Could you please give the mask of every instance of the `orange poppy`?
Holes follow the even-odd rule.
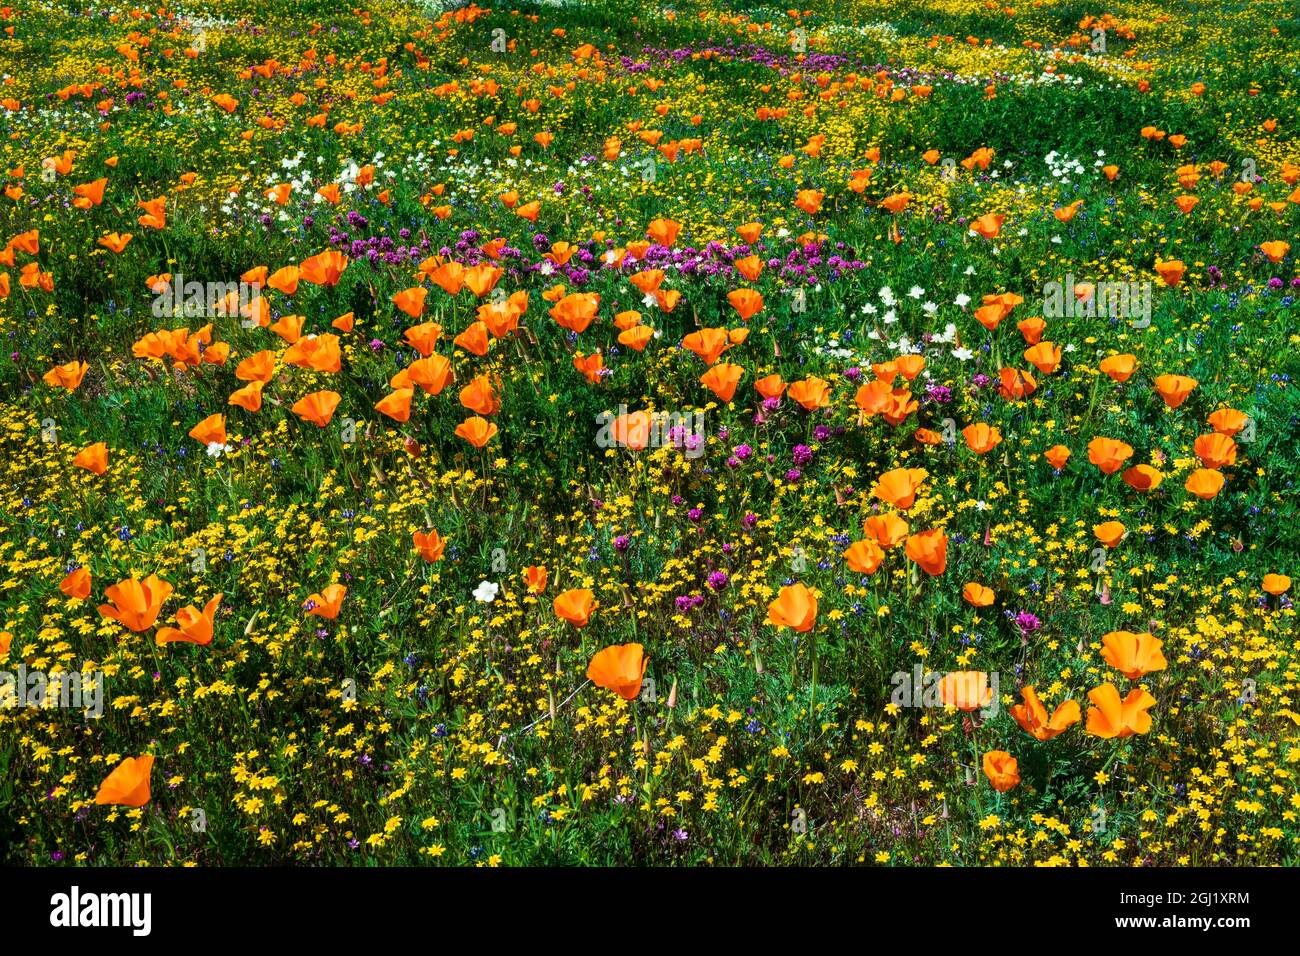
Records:
[[[707,387],[720,399],[725,402],[729,402],[733,399],[736,388],[740,379],[744,373],[743,367],[729,363],[720,363],[712,367],[700,377],[699,381]]]
[[[1099,541],[1108,548],[1114,548],[1123,538],[1127,531],[1124,525],[1118,521],[1108,521],[1094,526],[1094,534]]]
[[[291,410],[302,419],[323,428],[329,424],[341,400],[341,394],[330,390],[322,390],[306,395],[291,406]]]
[[[681,343],[682,347],[692,352],[708,364],[713,365],[724,351],[732,346],[726,329],[709,327],[701,329],[684,337]]]
[[[626,700],[633,700],[639,695],[648,660],[641,644],[630,643],[606,647],[596,653],[589,663],[586,675],[597,686],[610,690]]]
[[[1139,464],[1124,471],[1121,477],[1126,484],[1138,491],[1149,491],[1157,489],[1163,480],[1163,474],[1152,466],[1144,464]]]
[[[1147,712],[1156,702],[1155,698],[1140,688],[1134,689],[1122,701],[1114,684],[1106,683],[1088,692],[1088,697],[1094,706],[1088,707],[1086,729],[1089,734],[1106,739],[1121,738],[1147,733],[1151,729],[1152,719]]]
[[[1107,357],[1099,365],[1099,370],[1118,383],[1125,383],[1136,369],[1137,363],[1136,356],[1129,354],[1118,354]]]
[[[814,376],[790,384],[787,390],[787,395],[807,411],[812,411],[826,406],[830,403],[831,391],[829,383],[820,377]]]
[[[913,506],[918,490],[928,474],[924,469],[916,469],[898,468],[884,473],[879,478],[873,490],[875,497],[901,510],[908,510]]]
[[[374,406],[376,410],[397,422],[404,423],[410,419],[411,403],[414,392],[413,387],[393,390]]]
[[[142,632],[153,626],[163,604],[173,592],[173,586],[152,574],[143,581],[131,577],[105,589],[105,596],[110,603],[98,606],[99,613],[106,618],[116,620],[131,631]]]
[[[84,567],[79,567],[64,577],[59,586],[60,591],[69,597],[83,600],[88,597],[91,591],[92,578],[88,570]]]
[[[980,608],[992,605],[995,599],[995,595],[992,589],[975,582],[968,582],[963,589],[963,598],[974,607]]]
[[[1184,486],[1188,492],[1203,500],[1209,500],[1215,498],[1226,482],[1221,472],[1204,468],[1194,469],[1187,479]]]
[[[1009,711],[1014,720],[1028,733],[1039,741],[1048,741],[1081,720],[1080,707],[1075,700],[1067,700],[1058,705],[1049,717],[1046,709],[1037,696],[1033,686],[1029,685],[1021,689],[1023,703],[1012,706]]]
[[[74,391],[80,386],[89,367],[87,363],[74,360],[63,365],[57,366],[48,371],[43,377],[43,381],[47,384],[54,387],[62,387],[70,392]]]
[[[1089,461],[1100,469],[1106,475],[1112,474],[1123,466],[1124,462],[1133,455],[1134,451],[1132,447],[1121,441],[1104,437],[1095,437],[1089,442],[1088,449]]]
[[[1216,470],[1235,463],[1237,455],[1237,447],[1232,438],[1218,432],[1198,436],[1192,448],[1204,467]]]
[[[412,536],[413,546],[425,562],[432,563],[442,560],[446,543],[436,529],[428,532],[414,532]]]
[[[993,691],[989,685],[987,673],[978,671],[959,671],[946,674],[940,680],[937,686],[939,697],[944,706],[951,706],[968,713],[990,706],[993,700]]]
[[[880,546],[874,541],[869,539],[862,539],[854,542],[842,555],[850,569],[861,574],[871,575],[877,571],[884,558],[884,553]]]
[[[594,593],[587,589],[569,589],[558,595],[553,602],[554,613],[561,619],[579,628],[585,627],[589,622],[594,606]]]
[[[916,563],[929,575],[936,576],[943,574],[946,568],[948,539],[942,529],[931,529],[908,537],[906,544],[906,556]]]
[[[977,454],[984,455],[1002,441],[1000,432],[996,427],[981,423],[975,423],[965,427],[961,432],[969,448]]]
[[[983,771],[995,790],[1000,793],[1007,792],[1020,784],[1021,778],[1018,772],[1018,761],[1005,751],[991,750],[984,753],[982,761]]]
[[[336,583],[328,586],[320,592],[309,595],[307,602],[307,614],[331,620],[337,619],[347,592],[347,586]]]
[[[106,443],[98,442],[87,447],[79,452],[73,459],[73,465],[91,472],[96,475],[103,475],[107,469],[108,456]]]
[[[164,627],[159,629],[156,636],[156,644],[161,645],[176,642],[192,643],[203,646],[209,645],[213,640],[215,615],[223,596],[220,592],[206,604],[202,612],[191,606],[186,606],[176,612],[175,617],[179,628]]]
[[[1155,388],[1169,408],[1179,408],[1198,385],[1196,378],[1180,375],[1166,374],[1157,377],[1154,381]]]
[[[1134,633],[1126,631],[1114,631],[1103,635],[1101,656],[1109,664],[1130,680],[1137,680],[1148,673],[1164,670],[1168,664],[1162,653],[1163,642],[1149,633]]]
[[[1048,449],[1044,452],[1044,456],[1055,470],[1059,471],[1063,470],[1072,454],[1069,448],[1058,444]]]
[[[94,801],[96,805],[115,805],[137,808],[145,806],[151,800],[150,779],[154,758],[150,753],[136,757],[125,757],[100,785]]]
[[[792,585],[781,587],[777,598],[769,603],[767,622],[779,628],[789,627],[800,633],[810,632],[815,625],[817,614],[817,600],[815,594],[802,583],[798,582]]]
[[[902,542],[908,534],[909,524],[893,512],[881,515],[874,515],[864,520],[863,525],[864,534],[878,542],[884,548],[891,548]]]
[[[464,439],[476,448],[483,448],[492,437],[497,433],[498,429],[496,425],[488,420],[479,416],[471,416],[455,428],[455,434]]]
[[[1262,587],[1265,592],[1275,596],[1279,596],[1291,588],[1291,580],[1288,576],[1279,574],[1270,573],[1263,576]]]
[[[540,594],[545,591],[548,579],[548,572],[546,566],[529,566],[524,569],[524,574],[526,583],[528,590],[531,594]]]
[[[347,256],[336,250],[327,250],[305,260],[298,266],[301,280],[314,284],[328,286],[336,285],[349,262]]]

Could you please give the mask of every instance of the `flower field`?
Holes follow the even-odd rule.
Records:
[[[1300,864],[1300,642],[1291,577],[1300,565],[1300,9],[1289,2],[818,0],[807,9],[712,0],[456,3],[213,0],[195,5],[15,1],[0,13],[0,863],[26,865],[1260,866]]]

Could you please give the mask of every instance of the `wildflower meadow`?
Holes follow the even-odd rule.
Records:
[[[871,866],[1250,867],[1300,864],[1300,638],[1292,579],[1300,565],[1300,6],[1281,0],[816,0],[807,8],[713,0],[515,0],[503,6],[453,2],[10,0],[0,18],[0,863],[21,866]]]

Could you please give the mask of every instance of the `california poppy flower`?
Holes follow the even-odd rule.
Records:
[[[50,386],[64,388],[69,392],[73,392],[80,386],[89,367],[87,363],[74,360],[63,365],[54,367],[44,374],[43,381]]]
[[[87,447],[79,452],[73,459],[73,465],[91,472],[96,475],[102,475],[106,472],[108,459],[107,448],[105,442],[98,442]]]
[[[553,600],[553,612],[561,619],[579,628],[585,627],[589,622],[591,614],[593,610],[595,597],[592,591],[584,588],[566,590]]]
[[[650,222],[647,228],[647,235],[654,242],[665,247],[672,247],[681,228],[681,224],[671,219],[657,218]]]
[[[347,592],[347,587],[337,582],[326,587],[320,592],[311,594],[307,601],[307,614],[321,617],[330,620],[337,619]]]
[[[971,605],[978,608],[987,607],[994,603],[995,597],[993,590],[981,584],[974,582],[968,582],[963,589],[963,598]]]
[[[928,474],[924,469],[916,469],[898,468],[884,473],[880,476],[873,490],[875,497],[901,510],[908,510],[913,506],[918,490]]]
[[[811,631],[817,620],[817,600],[815,594],[800,581],[792,585],[781,587],[778,597],[769,603],[767,622],[779,628],[789,627],[801,634]]]
[[[392,301],[398,309],[414,318],[418,318],[423,314],[428,290],[420,286],[414,286],[401,291],[392,296]]]
[[[1205,468],[1199,468],[1192,471],[1184,483],[1185,490],[1203,500],[1209,500],[1217,496],[1225,483],[1225,479],[1221,472]]]
[[[625,345],[640,353],[655,335],[655,330],[646,325],[638,325],[621,332],[618,338],[619,344]]]
[[[1168,261],[1156,261],[1154,269],[1165,285],[1172,288],[1179,284],[1185,272],[1185,264],[1179,260],[1170,260]]]
[[[1122,466],[1126,460],[1132,457],[1134,450],[1130,445],[1121,441],[1104,437],[1095,437],[1089,442],[1088,449],[1089,461],[1096,466],[1106,475],[1112,474]]]
[[[188,436],[208,447],[224,447],[227,442],[225,415],[218,413],[205,418],[189,430]]]
[[[963,438],[970,449],[977,454],[983,455],[990,451],[1001,442],[1001,435],[998,429],[985,423],[975,423],[965,427],[962,431]]]
[[[1199,383],[1195,378],[1182,375],[1166,374],[1157,377],[1154,381],[1155,388],[1169,408],[1179,408]]]
[[[892,548],[901,542],[907,537],[909,529],[908,523],[892,512],[881,515],[874,515],[864,520],[863,525],[864,534],[878,542],[884,548]]]
[[[943,574],[946,568],[948,539],[942,529],[930,529],[911,536],[907,539],[906,548],[907,557],[916,563],[929,575],[936,576]]]
[[[1093,705],[1087,711],[1086,733],[1106,739],[1121,738],[1147,733],[1151,729],[1152,718],[1147,712],[1156,702],[1155,698],[1140,688],[1131,690],[1128,696],[1121,701],[1118,691],[1110,682],[1088,691],[1088,696]]]
[[[1265,592],[1275,596],[1280,596],[1290,589],[1291,584],[1291,580],[1288,576],[1274,573],[1265,574],[1262,581],[1262,587]]]
[[[425,562],[432,563],[442,560],[446,543],[436,529],[432,529],[428,532],[414,532],[412,536],[413,546]]]
[[[1037,696],[1033,685],[1028,685],[1021,690],[1023,703],[1012,706],[1009,711],[1014,720],[1028,733],[1039,741],[1048,741],[1063,732],[1081,719],[1080,707],[1076,701],[1066,700],[1056,707],[1050,717]]]
[[[724,351],[731,347],[730,339],[725,329],[709,327],[701,329],[687,335],[683,338],[681,343],[682,347],[692,352],[708,364],[713,365]]]
[[[413,362],[404,370],[405,377],[401,379],[402,373],[394,377],[400,384],[390,383],[396,388],[406,387],[405,383],[417,385],[430,395],[438,395],[452,380],[454,376],[451,363],[446,357],[436,353]]]
[[[291,265],[280,268],[266,278],[266,285],[286,295],[292,295],[296,292],[301,275],[299,267]]]
[[[733,398],[737,385],[744,372],[743,367],[730,363],[720,363],[712,367],[701,376],[699,380],[724,402],[730,402]]]
[[[616,416],[612,422],[611,435],[616,443],[633,451],[640,451],[648,446],[652,427],[652,417],[646,410]]]
[[[1209,415],[1207,420],[1210,425],[1217,433],[1231,437],[1241,432],[1246,426],[1249,420],[1246,414],[1236,409],[1230,408],[1222,408]]]
[[[376,410],[397,422],[404,423],[410,419],[411,403],[414,392],[414,388],[406,388],[393,390],[374,406]]]
[[[110,603],[98,606],[99,613],[106,618],[116,620],[131,631],[142,632],[153,626],[163,604],[173,591],[172,585],[161,579],[154,573],[141,582],[133,576],[105,589],[105,596]]]
[[[332,286],[337,284],[349,261],[347,256],[336,250],[327,250],[303,261],[298,268],[301,280],[317,285]]]
[[[1134,633],[1126,631],[1114,631],[1103,635],[1101,656],[1109,664],[1130,680],[1137,680],[1148,673],[1164,670],[1168,664],[1162,653],[1163,642],[1149,633]]]
[[[98,790],[94,801],[96,805],[115,805],[137,808],[145,806],[151,800],[150,779],[154,758],[150,753],[136,757],[128,757],[122,760],[101,784]]]
[[[978,671],[959,671],[945,674],[940,680],[937,687],[941,702],[946,706],[951,706],[968,713],[987,707],[993,702],[993,691],[989,685],[987,673]]]
[[[1198,436],[1192,448],[1204,467],[1216,470],[1235,463],[1237,455],[1237,447],[1232,438],[1217,432]]]
[[[1122,478],[1123,482],[1138,491],[1152,491],[1159,487],[1163,479],[1163,474],[1152,466],[1145,464],[1139,464],[1123,471]]]
[[[223,596],[220,592],[206,604],[202,612],[191,606],[182,607],[175,613],[178,628],[164,627],[159,629],[156,636],[156,644],[161,645],[176,642],[183,642],[206,646],[213,641],[215,615]]]
[[[999,236],[1006,216],[998,214],[985,214],[973,220],[969,230],[987,239],[993,239]]]
[[[648,660],[641,644],[630,643],[606,647],[596,653],[589,663],[586,675],[597,686],[610,690],[626,700],[633,700],[639,695]]]
[[[869,539],[863,539],[854,542],[842,555],[850,569],[860,574],[872,575],[877,571],[884,558],[884,553],[880,546],[874,541]]]
[[[742,288],[729,292],[727,298],[730,305],[736,310],[742,321],[746,321],[763,309],[764,303],[762,295],[752,289]]]
[[[454,344],[480,357],[485,356],[489,348],[489,331],[487,325],[481,321],[476,321],[453,340]]]
[[[1060,471],[1064,469],[1072,453],[1068,447],[1058,444],[1048,449],[1044,452],[1044,456],[1056,471]]]
[[[244,408],[250,412],[255,413],[260,410],[262,402],[262,393],[264,386],[263,381],[252,381],[247,385],[232,392],[228,399],[228,404]]]
[[[498,430],[495,424],[479,416],[471,416],[455,428],[455,434],[464,439],[476,448],[483,448]]]
[[[583,333],[596,318],[600,300],[599,293],[570,293],[559,300],[549,311],[550,316],[562,327],[576,333]]]
[[[1095,537],[1108,548],[1114,548],[1123,538],[1128,531],[1121,522],[1112,520],[1095,525],[1093,529]]]
[[[532,594],[540,594],[545,591],[548,579],[548,572],[546,566],[529,566],[524,569],[524,576],[528,591]]]
[[[82,600],[88,597],[91,591],[92,580],[89,571],[84,567],[78,567],[63,578],[59,586],[60,591],[69,597]]]
[[[1125,383],[1136,369],[1137,361],[1134,355],[1125,353],[1109,356],[1099,364],[1099,370],[1118,383]]]
[[[831,392],[829,382],[817,376],[812,376],[790,384],[786,393],[792,400],[796,402],[807,411],[812,411],[824,407],[830,403]]]
[[[755,381],[754,387],[764,399],[777,399],[785,392],[786,384],[779,374],[772,374]]]
[[[302,419],[323,428],[329,424],[341,400],[341,394],[330,390],[322,390],[305,395],[291,406],[291,410]]]
[[[995,790],[1000,793],[1006,792],[1014,788],[1022,781],[1018,771],[1018,761],[1005,751],[995,750],[985,751],[982,760],[983,772]]]

